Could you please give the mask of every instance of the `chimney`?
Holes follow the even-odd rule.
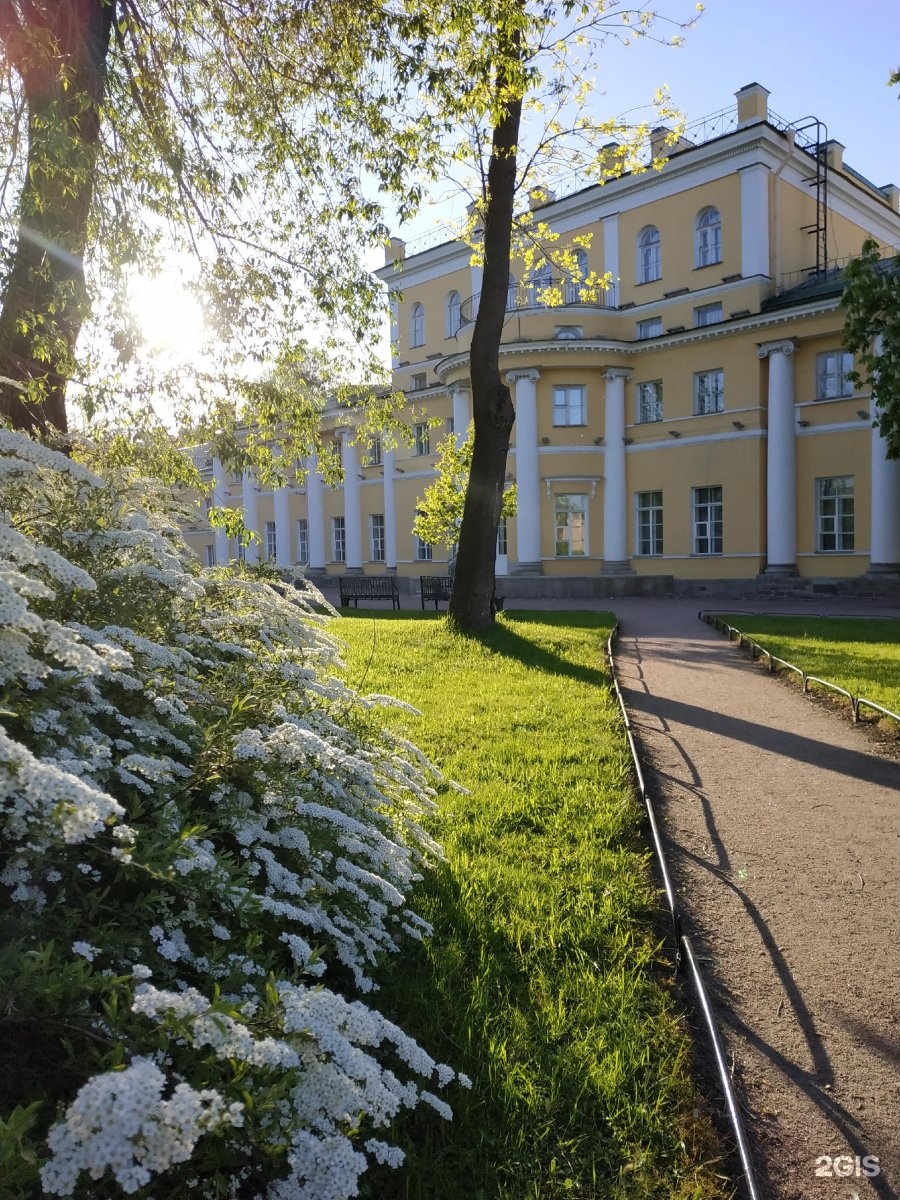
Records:
[[[668,126],[658,126],[651,130],[650,139],[651,158],[655,159],[668,157],[685,149],[691,148],[696,144],[685,138],[673,135],[673,131]]]
[[[900,187],[892,183],[884,186],[878,189],[887,200],[893,212],[900,212]]]
[[[768,119],[768,101],[769,90],[754,82],[742,88],[735,93],[738,111],[738,129],[743,128],[754,123],[763,122]]]
[[[534,187],[529,193],[529,208],[532,212],[541,207],[552,202],[556,199],[556,193],[550,190],[542,187]]]
[[[839,170],[843,170],[843,154],[846,146],[835,140],[831,139],[825,143],[824,147],[827,165],[830,169]]]
[[[402,262],[405,258],[406,242],[399,238],[391,237],[385,246],[385,265],[391,265],[398,262]]]

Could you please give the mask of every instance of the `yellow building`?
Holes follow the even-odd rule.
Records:
[[[632,175],[548,201],[538,215],[564,237],[592,234],[581,266],[615,280],[606,293],[585,298],[577,281],[555,278],[548,262],[527,279],[512,276],[500,363],[517,409],[508,469],[518,485],[518,513],[498,539],[497,574],[510,576],[508,593],[690,590],[775,576],[838,580],[900,571],[900,463],[886,461],[883,441],[873,428],[870,394],[847,379],[853,364],[841,348],[840,267],[872,235],[888,254],[900,245],[900,190],[871,184],[843,162],[843,147],[809,120],[792,127],[769,110],[767,90],[755,83],[739,90],[734,108],[688,130],[662,171]],[[362,456],[352,441],[352,413],[329,413],[326,434],[341,441],[344,486],[327,487],[310,461],[306,483],[269,494],[216,472],[216,501],[244,504],[247,525],[260,533],[256,553],[318,572],[392,572],[409,577],[446,570],[446,553],[419,543],[411,531],[418,499],[435,473],[435,445],[448,432],[463,433],[470,419],[469,342],[482,281],[466,246],[456,240],[418,250],[395,240],[378,275],[393,293],[394,383],[443,427],[417,427],[413,446]],[[233,547],[201,528],[190,535],[207,562],[226,560]],[[549,307],[541,302],[547,285],[559,286],[564,303]]]

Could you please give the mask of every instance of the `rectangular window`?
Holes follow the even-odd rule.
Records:
[[[427,456],[430,452],[430,440],[429,427],[427,423],[415,424],[413,428],[414,440],[414,454],[417,456]]]
[[[567,557],[584,556],[587,552],[587,494],[558,494],[554,496],[555,508],[555,551],[557,557]]]
[[[368,466],[378,466],[382,464],[383,460],[383,449],[381,437],[375,436],[370,443],[366,461]]]
[[[297,562],[301,564],[308,564],[309,560],[309,537],[308,522],[307,518],[297,519]]]
[[[426,372],[412,374],[411,379],[410,390],[415,391],[424,390],[426,387]]]
[[[276,526],[274,522],[267,522],[265,527],[266,547],[266,558],[270,561],[275,561],[277,552],[276,530]]]
[[[719,369],[701,372],[694,375],[694,415],[701,415],[721,412],[724,408],[724,371]]]
[[[643,320],[637,322],[637,338],[640,340],[661,336],[663,331],[662,321],[662,317],[655,317]]]
[[[417,536],[415,540],[416,558],[419,561],[431,561],[433,556],[432,551],[432,546]]]
[[[663,555],[663,503],[661,490],[651,492],[637,493],[637,553],[641,555]]]
[[[453,435],[455,432],[455,421],[453,416],[446,418],[446,427],[448,435]]]
[[[204,557],[205,565],[208,569],[216,566],[216,560],[215,545],[207,544],[204,549]]]
[[[573,387],[554,387],[553,426],[578,426],[586,424],[585,388],[581,386]]]
[[[816,484],[817,528],[817,549],[822,552],[853,551],[855,547],[854,526],[854,476],[840,476],[827,478],[817,478]]]
[[[828,351],[817,355],[816,362],[816,399],[827,399],[852,396],[854,392],[854,385],[849,375],[853,370],[853,354],[841,351]]]
[[[498,557],[508,556],[508,550],[507,525],[505,518],[501,518],[499,524],[498,529],[497,548],[496,552]]]
[[[694,323],[695,327],[699,327],[711,325],[721,322],[723,318],[723,308],[721,303],[716,303],[699,306],[694,309]]]
[[[371,560],[377,562],[384,562],[386,557],[385,527],[384,514],[371,514],[370,519],[370,532]]]
[[[693,553],[700,555],[717,555],[723,553],[723,510],[721,486],[711,486],[692,489],[693,507]]]
[[[645,423],[663,420],[663,396],[661,380],[637,384],[637,412],[636,419],[638,423]]]
[[[333,562],[346,563],[346,541],[345,520],[343,516],[337,516],[332,518],[332,552]]]

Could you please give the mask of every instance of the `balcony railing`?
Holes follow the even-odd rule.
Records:
[[[506,313],[507,319],[518,313],[541,311],[559,311],[573,307],[616,309],[616,290],[614,285],[607,288],[591,288],[570,279],[548,278],[525,283],[510,285],[507,291]],[[463,301],[460,307],[460,329],[473,323],[477,316],[480,300],[480,293]]]
[[[782,273],[779,277],[776,292],[779,296],[781,293],[807,284],[812,286],[839,280],[846,265],[857,255],[849,255],[836,259],[829,260],[825,268],[818,270],[813,267]],[[881,248],[879,255],[880,260],[886,262],[900,257],[900,245]]]

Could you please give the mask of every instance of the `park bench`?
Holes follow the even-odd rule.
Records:
[[[359,600],[390,600],[394,610],[400,610],[400,599],[396,578],[391,576],[342,575],[339,578],[339,594],[341,607],[348,607],[351,602],[357,608]]]
[[[451,594],[453,582],[452,576],[420,576],[421,602],[422,609],[425,609],[426,602],[434,602],[436,612],[441,602],[449,602]],[[505,598],[497,595],[495,586],[491,601],[491,609],[493,613],[503,610]]]
[[[436,612],[441,602],[449,602],[452,588],[452,578],[448,576],[426,575],[428,576],[420,576],[421,606],[424,611],[427,602],[434,602]]]

